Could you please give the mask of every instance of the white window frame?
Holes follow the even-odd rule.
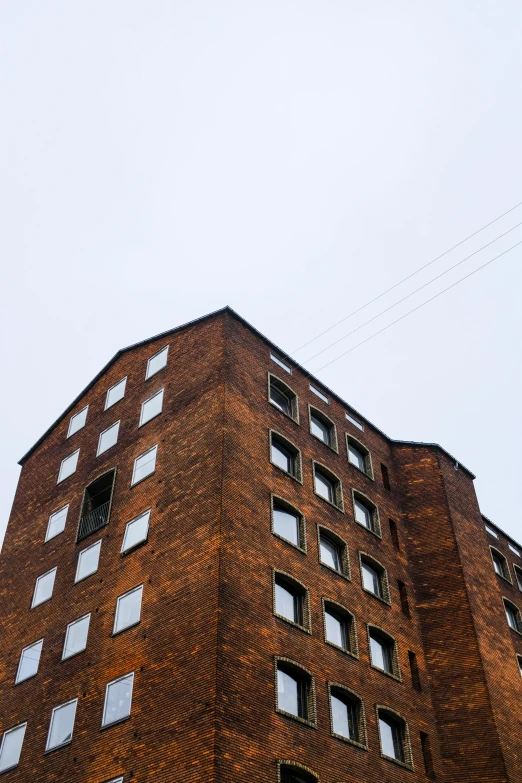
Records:
[[[37,675],[43,647],[44,638],[42,638],[37,641],[28,645],[21,650],[20,656],[15,679],[15,684],[25,681]],[[26,676],[21,679],[19,677],[23,659],[24,653],[39,644],[41,644],[41,646],[37,664],[36,669],[33,673]],[[35,660],[34,656],[27,656],[31,659]]]
[[[106,410],[114,405],[122,399],[123,399],[125,395],[126,387],[127,376],[123,378],[107,390],[105,403],[104,410]],[[123,391],[122,395],[112,402],[109,402],[110,397],[110,393],[117,388],[121,384],[123,384]]]
[[[141,616],[143,600],[143,584],[141,584],[121,595],[117,597],[116,603],[112,636],[116,635],[137,625],[141,622]],[[138,591],[140,591],[139,612],[139,619],[130,625],[119,628],[117,627],[118,623],[118,615],[121,601],[127,598]]]
[[[499,538],[499,537],[496,531],[487,524],[485,524],[485,529],[487,533],[488,533],[497,539]]]
[[[50,514],[48,521],[44,542],[51,540],[62,533],[64,531],[67,520],[68,513],[69,507],[68,503]],[[53,518],[65,511],[65,513],[63,525],[62,529],[50,536],[49,533],[51,526]]]
[[[101,432],[99,436],[96,456],[103,454],[111,448],[117,445],[119,434],[120,419]],[[116,427],[116,440],[104,449],[101,449],[103,436]]]
[[[75,584],[91,576],[98,571],[102,540],[100,539],[79,552],[78,556],[76,573],[74,583]],[[97,562],[96,569],[82,576],[79,576],[80,567],[82,559],[82,555],[86,552],[97,547],[98,547],[98,557]]]
[[[80,449],[78,448],[73,452],[61,461],[60,467],[58,475],[57,484],[60,483],[68,478],[76,472],[77,467],[79,459]],[[65,464],[69,462],[73,457],[76,457],[74,468],[71,472],[64,476],[62,476],[62,472]]]
[[[311,391],[324,402],[329,405],[329,397],[323,392],[315,386],[314,385],[310,383],[309,386],[310,391]]]
[[[157,457],[158,449],[158,444],[155,445],[136,457],[134,461],[131,482],[131,486],[138,484],[149,476],[154,474],[156,470]],[[154,469],[150,472],[140,478],[135,479],[136,469],[136,465],[137,461],[151,452],[154,451]]]
[[[67,435],[67,439],[73,435],[84,427],[86,423],[87,416],[89,405],[87,405],[71,417],[69,423]],[[73,421],[83,414],[85,412],[85,417],[82,424],[74,429],[73,428]]]
[[[163,412],[164,388],[162,388],[142,403],[141,407],[139,424],[138,426],[140,427],[152,420]],[[145,406],[157,397],[157,396],[161,395],[161,406],[159,410],[153,415],[148,418],[144,420]]]
[[[270,355],[270,359],[275,362],[278,366],[285,370],[288,374],[292,374],[292,368],[288,365],[281,359],[278,356],[271,352]]]
[[[27,726],[27,722],[24,722],[3,731],[2,738],[0,744],[0,774],[9,770],[15,769],[19,763]],[[20,730],[23,729],[22,739],[20,745],[18,756],[16,763],[2,768],[2,757],[6,744],[6,737],[15,732]]]
[[[87,646],[88,636],[90,628],[90,623],[91,613],[82,616],[71,622],[67,625],[62,653],[61,661],[74,657],[82,652],[84,652]],[[70,628],[78,623],[79,623],[87,619],[88,620],[87,625],[87,633],[85,639],[85,646],[80,650],[75,651],[67,654],[67,642]]]
[[[126,524],[126,526],[122,543],[121,554],[123,554],[132,551],[134,548],[147,541],[150,524],[150,518],[152,509],[148,509],[131,520]],[[127,532],[130,525],[137,522],[147,515],[146,533],[143,539],[129,547],[125,547],[125,541],[127,536]]]
[[[106,685],[102,718],[102,727],[115,725],[129,718],[131,714],[132,707],[134,680],[135,672],[133,671],[115,679],[108,683]],[[127,715],[110,722],[105,722],[108,697],[110,687],[121,681],[131,677],[131,689],[129,705],[129,710]]]
[[[75,724],[76,712],[77,710],[78,698],[75,698],[53,708],[51,715],[51,721],[50,721],[45,750],[47,752],[69,745],[72,741]],[[51,747],[49,745],[55,713],[59,710],[74,703],[75,707],[71,730],[71,738],[67,741]]]
[[[146,371],[145,380],[147,380],[155,375],[167,366],[168,358],[169,345],[166,345],[160,350],[148,359]],[[165,353],[165,363],[160,367],[158,369],[151,372],[150,369],[151,362],[155,359],[159,357],[163,353]]]
[[[37,577],[34,588],[32,601],[31,604],[31,608],[37,607],[51,599],[54,591],[54,586],[56,577],[57,567],[55,567]],[[40,582],[40,580],[46,577],[54,571],[53,582],[50,596],[36,603],[35,604],[35,600],[37,593],[38,585]]]

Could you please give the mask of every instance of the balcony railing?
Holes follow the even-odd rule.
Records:
[[[79,530],[77,540],[79,541],[85,538],[92,533],[103,527],[108,523],[109,515],[110,502],[108,502],[82,516],[80,520]]]

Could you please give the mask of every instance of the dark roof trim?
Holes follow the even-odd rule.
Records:
[[[485,523],[493,528],[501,534],[505,538],[517,548],[522,551],[522,545],[520,544],[508,534],[497,525],[484,515],[482,514],[482,518]]]
[[[266,344],[334,398],[363,422],[392,443],[413,446],[437,448],[454,462],[458,462],[453,456],[438,444],[393,440],[340,397],[339,395],[328,387],[288,354],[277,346],[230,307],[226,306],[204,316],[131,345],[118,351],[37,441],[20,460],[18,464],[22,465],[40,445],[50,433],[72,409],[119,357],[125,353],[143,345],[174,334],[209,319],[225,313],[229,314],[240,322],[248,329],[256,335]],[[459,467],[466,471],[472,479],[476,478],[474,474],[459,462]]]

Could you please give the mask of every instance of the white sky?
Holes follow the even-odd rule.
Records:
[[[3,0],[0,7],[0,141],[1,357],[0,540],[18,480],[17,461],[118,349],[228,304],[289,352],[522,199],[521,137],[522,7],[518,0],[439,0],[435,3],[337,0],[164,1],[108,0]],[[320,373],[320,378],[393,438],[438,442],[478,475],[476,487],[483,512],[518,540],[522,539],[521,422],[521,247]],[[390,295],[295,356],[303,361],[386,306],[522,220],[521,207]],[[314,369],[522,238],[521,227],[388,314],[308,364]]]

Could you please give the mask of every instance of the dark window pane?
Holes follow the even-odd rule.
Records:
[[[273,383],[270,384],[270,399],[272,403],[287,415],[292,416],[292,407],[291,398],[289,394],[281,389]]]

